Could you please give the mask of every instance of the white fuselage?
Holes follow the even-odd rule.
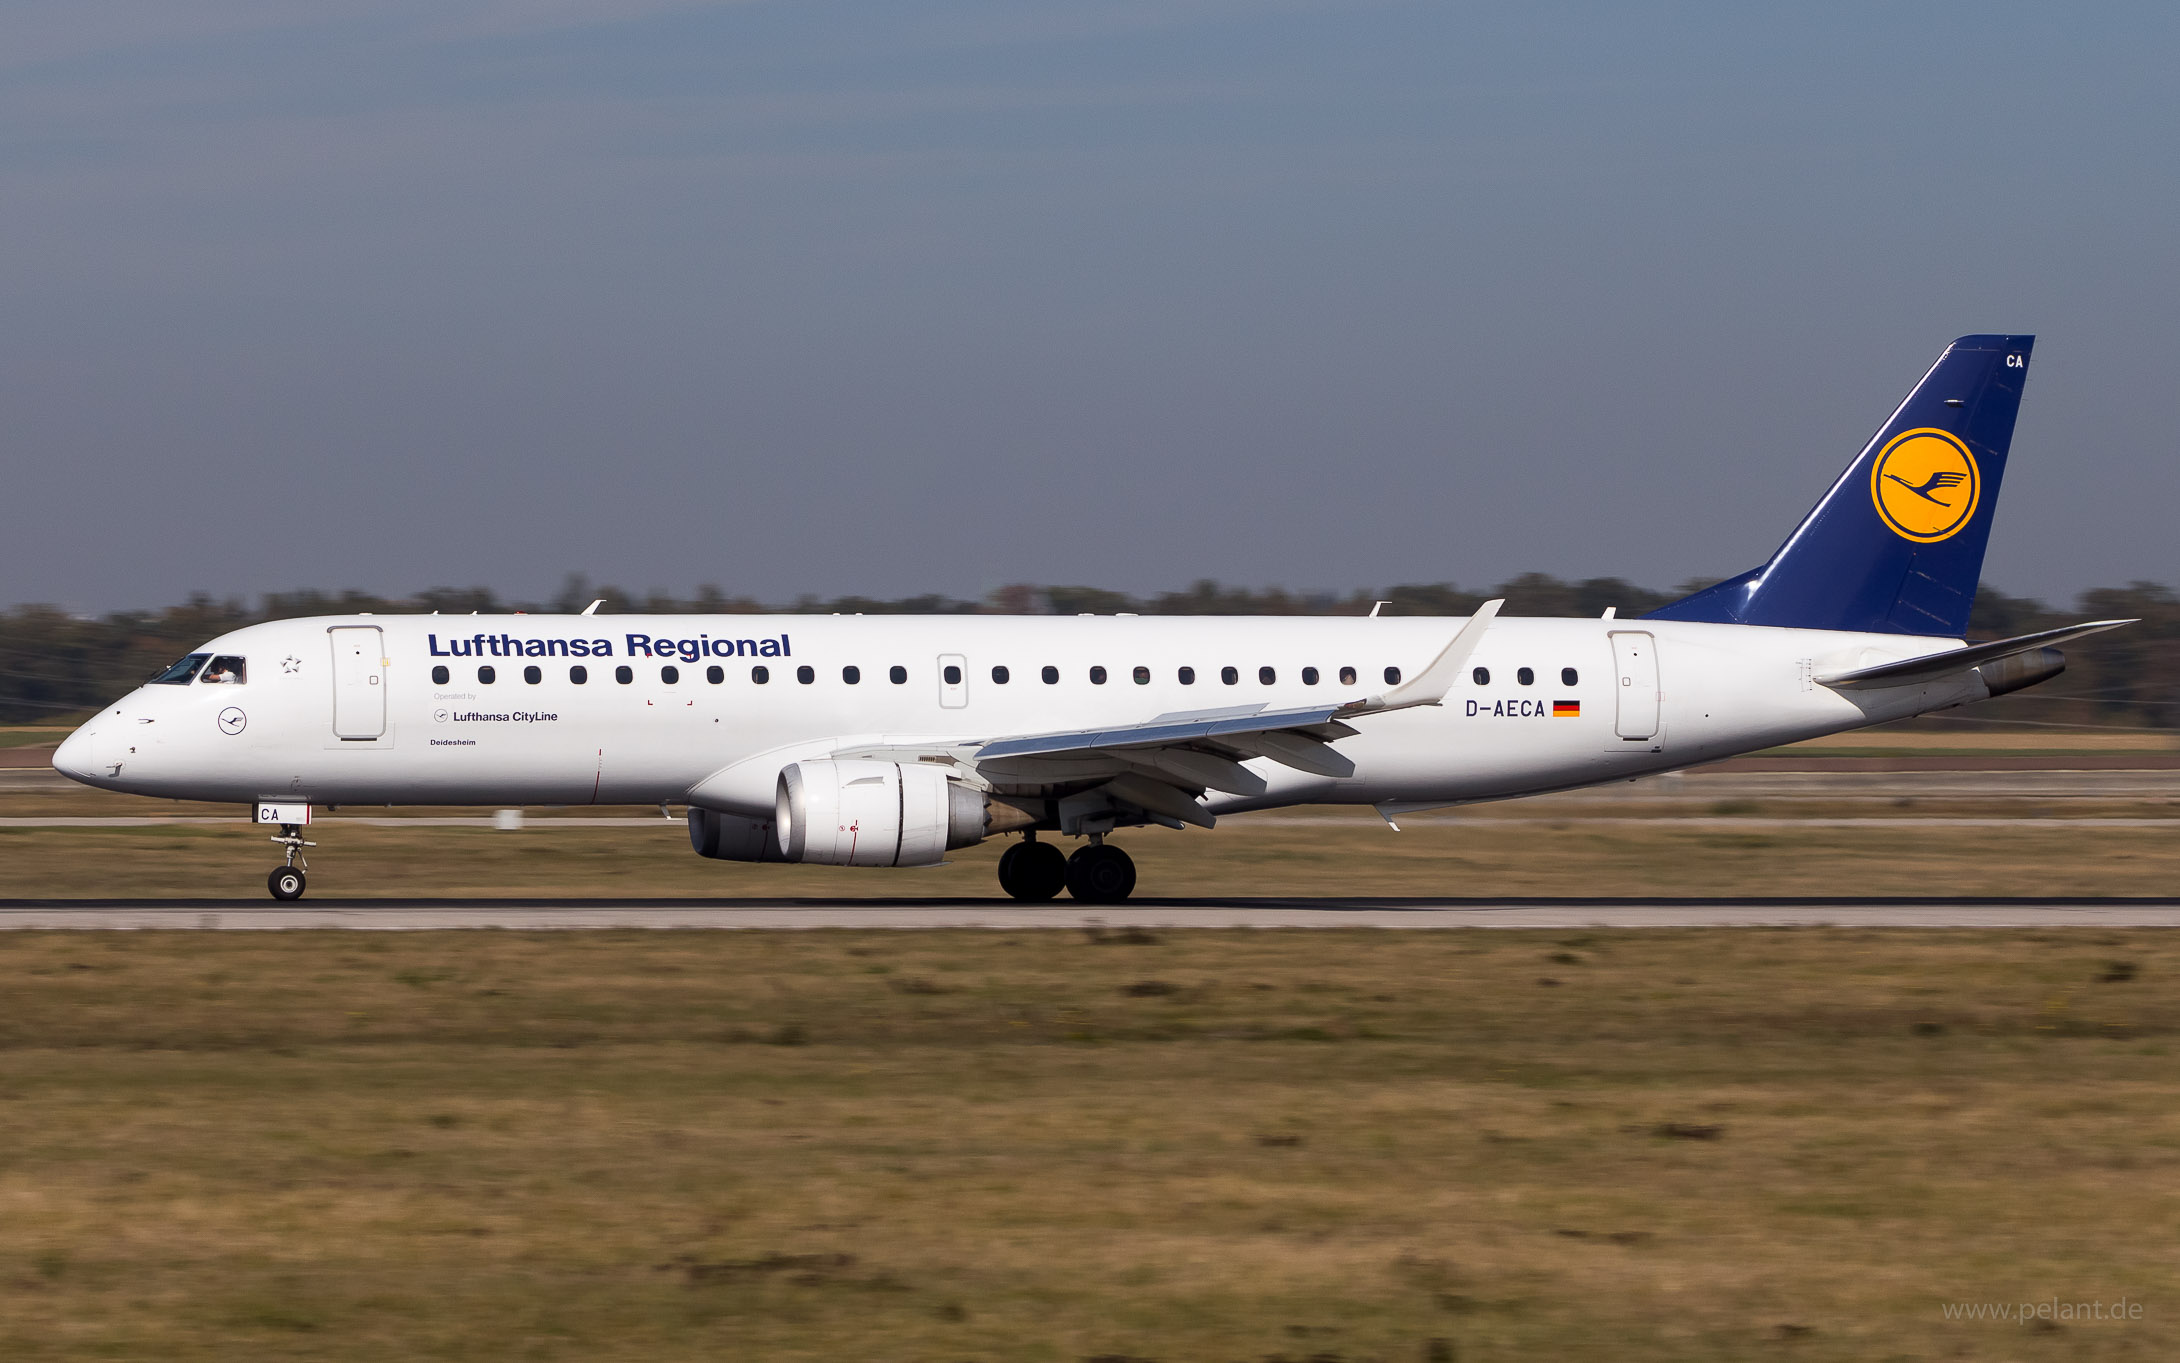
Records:
[[[1439,618],[518,615],[320,617],[253,625],[203,645],[200,653],[246,659],[246,681],[145,685],[107,708],[63,745],[54,765],[87,784],[148,795],[230,802],[543,805],[682,802],[706,779],[731,769],[750,776],[706,784],[707,804],[753,816],[768,815],[780,766],[862,745],[957,745],[1237,706],[1298,707],[1385,692],[1388,667],[1412,678],[1435,658],[1463,622]],[[1644,620],[1505,618],[1493,622],[1442,704],[1364,716],[1334,747],[1355,765],[1350,777],[1316,776],[1260,757],[1247,764],[1269,783],[1261,795],[1207,795],[1213,813],[1312,802],[1420,805],[1496,799],[1634,777],[1984,698],[1973,673],[1922,686],[1838,693],[1811,676],[1933,653],[1958,640]]]

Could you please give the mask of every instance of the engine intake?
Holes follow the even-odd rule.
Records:
[[[938,766],[864,759],[799,761],[784,768],[778,776],[775,818],[778,844],[785,860],[835,865],[912,866],[937,864],[949,849],[974,845],[995,829],[985,793],[953,780]]]

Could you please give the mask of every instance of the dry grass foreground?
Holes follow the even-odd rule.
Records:
[[[503,1359],[1290,1360],[2173,1358],[2180,1349],[2173,1248],[2180,1231],[2179,939],[2164,933],[1687,930],[1575,935],[1514,932],[361,934],[0,934],[0,1357]],[[2138,1302],[2140,1319],[2039,1328],[1946,1319],[1948,1302]]]
[[[2065,825],[1836,827],[1751,822],[1750,827],[1684,826],[1666,818],[1619,825],[1530,820],[1412,822],[1396,835],[1370,815],[1347,813],[1314,822],[1236,821],[1213,832],[1133,829],[1117,840],[1138,860],[1141,896],[1896,895],[2168,895],[2180,880],[2180,824],[2128,828]],[[516,833],[480,827],[376,827],[327,819],[311,829],[321,846],[310,854],[312,896],[892,897],[998,897],[994,863],[1006,840],[954,853],[946,866],[912,870],[720,863],[694,856],[681,826],[664,822],[609,828],[556,827],[543,819]],[[0,897],[263,897],[264,875],[279,859],[262,829],[234,824],[106,828],[0,828]]]

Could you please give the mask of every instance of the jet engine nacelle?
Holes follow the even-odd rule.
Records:
[[[947,772],[933,765],[864,759],[798,761],[784,768],[778,777],[775,818],[779,843],[786,860],[836,865],[911,866],[937,864],[949,849],[974,845],[994,830],[986,793],[949,778]]]
[[[698,854],[707,858],[749,862],[781,862],[786,861],[772,820],[757,820],[692,806],[687,809],[687,822],[691,844]]]
[[[2026,653],[2012,655],[1978,666],[1974,671],[1982,678],[1991,698],[2038,684],[2062,673],[2066,665],[2065,655],[2056,648],[2045,647]]]

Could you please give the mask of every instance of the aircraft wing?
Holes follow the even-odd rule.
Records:
[[[2089,622],[1988,643],[1968,645],[1924,656],[1813,678],[1818,684],[1837,690],[1866,689],[1912,685],[1941,679],[1977,666],[2136,622],[2130,619]]]
[[[1000,737],[964,745],[955,758],[995,783],[1017,787],[1098,789],[1112,799],[1156,816],[1209,826],[1212,817],[1197,801],[1206,789],[1247,796],[1265,792],[1269,783],[1241,763],[1259,756],[1316,776],[1351,776],[1355,765],[1331,743],[1360,732],[1349,722],[1400,709],[1441,703],[1504,602],[1495,600],[1481,606],[1420,673],[1379,694],[1358,700],[1303,707],[1244,706],[1167,713],[1133,724]]]
[[[990,741],[976,747],[981,760],[1098,750],[1164,747],[1229,736],[1237,738],[1253,734],[1290,732],[1316,742],[1354,735],[1358,731],[1335,718],[1344,708],[1336,703],[1317,707],[1276,710],[1266,706],[1246,706],[1227,709],[1170,713],[1142,723],[1096,730],[1060,732]]]

